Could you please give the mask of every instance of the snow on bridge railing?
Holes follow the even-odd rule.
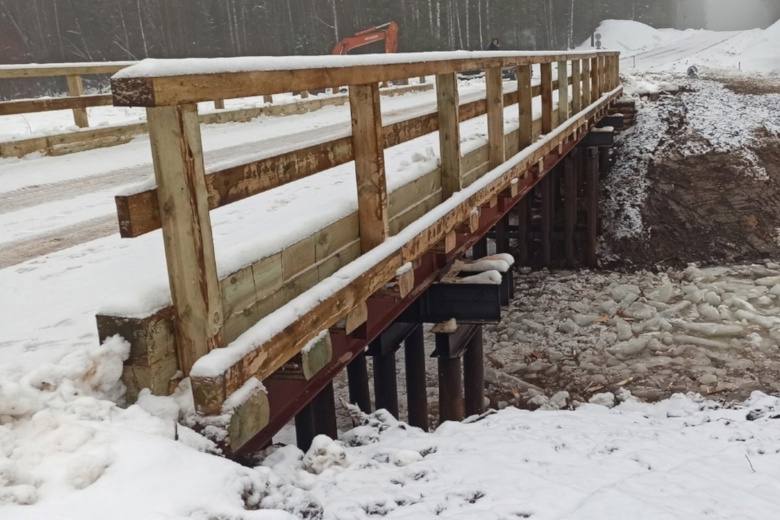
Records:
[[[87,107],[108,106],[113,104],[112,94],[84,94],[83,75],[112,75],[139,62],[131,61],[107,61],[105,62],[86,62],[0,65],[0,80],[49,78],[56,77],[66,77],[68,92],[68,96],[10,100],[0,101],[0,116],[72,109],[75,123],[80,129],[89,127]],[[218,98],[215,102],[216,108],[224,108],[224,100]]]
[[[130,237],[162,226],[173,306],[143,320],[99,316],[101,338],[119,331],[140,349],[130,359],[143,359],[146,381],[156,392],[164,392],[177,370],[191,377],[196,407],[201,414],[220,414],[225,400],[252,378],[263,380],[285,365],[318,335],[344,319],[361,315],[368,297],[397,280],[399,269],[439,246],[447,250],[458,230],[503,192],[529,189],[545,171],[545,159],[557,159],[566,144],[582,136],[620,93],[617,53],[458,52],[383,56],[263,58],[147,61],[122,71],[111,80],[116,104],[146,105],[157,187],[118,199],[120,220],[136,223],[126,228]],[[348,85],[352,120],[352,136],[205,175],[196,102],[215,96],[253,96],[291,90],[317,89],[336,84]],[[222,280],[218,277],[209,210],[245,198],[350,161],[355,163],[358,209],[287,248],[249,263]],[[382,127],[378,83],[427,75],[436,75],[437,112]],[[389,193],[384,168],[384,148],[439,130],[440,167]],[[487,113],[488,144],[461,157],[459,122]],[[460,105],[456,72],[486,70],[486,99]],[[518,104],[519,129],[504,135],[504,106]],[[507,67],[517,72],[518,90],[503,93],[502,72]],[[533,119],[532,98],[541,95],[541,119]],[[541,82],[533,87],[531,65],[540,64]],[[568,81],[553,81],[553,63],[557,63],[558,77]],[[148,360],[156,356],[166,358],[157,366]],[[538,175],[528,174],[538,165]]]
[[[135,63],[131,61],[121,61],[119,62],[105,62],[24,64],[0,65],[0,80],[49,78],[54,77],[63,77],[67,79],[68,96],[52,98],[28,99],[0,101],[0,115],[10,115],[54,110],[73,109],[74,123],[82,129],[89,126],[86,107],[112,105],[112,98],[110,94],[84,95],[82,76],[87,75],[108,75],[113,74]]]

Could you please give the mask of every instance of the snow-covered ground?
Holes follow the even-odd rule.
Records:
[[[605,376],[594,403],[624,402],[614,409],[592,403],[565,410],[578,396],[535,399],[545,410],[530,412],[511,408],[462,424],[446,423],[430,434],[411,428],[380,413],[367,417],[354,414],[361,426],[343,433],[340,442],[320,437],[307,455],[290,446],[277,449],[255,467],[241,466],[212,454],[215,445],[186,426],[193,409],[186,379],[172,399],[143,394],[137,404],[123,409],[119,377],[128,346],[118,337],[98,347],[93,314],[102,307],[140,312],[168,301],[160,232],[124,242],[114,234],[0,269],[0,477],[0,518],[26,519],[155,518],[234,519],[317,518],[616,518],[773,518],[779,509],[780,400],[757,393],[744,405],[728,409],[695,396],[677,396],[652,405],[638,402],[621,389],[625,374],[664,375],[684,368],[696,391],[713,392],[754,363],[776,363],[780,268],[774,264],[662,275],[554,275],[543,293],[534,292],[536,272],[521,278],[533,316],[516,301],[505,324],[489,334],[489,341],[520,358],[513,374],[531,380],[575,356],[585,377]],[[65,227],[114,216],[111,196],[151,177],[148,139],[140,137],[125,145],[64,156],[0,161],[0,248],[31,241]],[[313,223],[301,218],[300,204],[318,207],[316,225],[354,209],[354,176],[349,164],[312,178],[212,212],[221,273],[280,244],[262,230],[284,229],[291,243]],[[627,22],[605,22],[601,30],[607,48],[619,45],[648,69],[683,73],[695,57],[697,66],[776,72],[778,28],[730,34],[644,29]],[[347,107],[332,107],[310,114],[203,128],[209,168],[345,135],[349,130]],[[730,133],[718,131],[723,121],[747,114],[777,132],[776,105],[740,104],[709,82],[702,96],[689,98],[695,129],[714,147],[750,147],[745,125]],[[388,150],[388,179],[397,187],[436,165],[438,149],[433,135]],[[421,93],[383,100],[385,123],[432,109],[433,94]],[[640,110],[639,147],[655,154],[664,122]],[[485,142],[484,117],[461,125],[466,151]],[[636,91],[680,83],[670,76],[632,78]],[[463,100],[482,97],[484,85],[477,80],[461,86]],[[720,98],[728,110],[714,116],[706,97]],[[555,359],[547,367],[534,351],[543,344]],[[506,112],[507,131],[517,125],[516,108]],[[641,161],[625,172],[627,183],[644,168]],[[675,361],[669,340],[688,354]],[[555,316],[539,312],[555,308],[545,297],[556,297]]]
[[[765,30],[757,29],[746,31],[725,32],[698,30],[657,29],[638,22],[623,20],[606,20],[598,27],[597,32],[601,34],[604,48],[621,51],[621,71],[649,72],[647,71],[685,73],[690,66],[695,66],[702,71],[729,74],[749,73],[780,74],[780,21]],[[591,43],[588,39],[580,48],[589,48]]]

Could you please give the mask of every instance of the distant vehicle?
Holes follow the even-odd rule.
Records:
[[[363,47],[381,41],[385,41],[385,53],[394,53],[398,52],[398,40],[399,26],[397,22],[392,21],[387,23],[359,31],[353,35],[346,37],[336,44],[332,50],[332,54],[337,55],[344,55],[357,48]]]

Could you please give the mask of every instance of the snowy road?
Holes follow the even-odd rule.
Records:
[[[151,182],[153,175],[148,137],[142,136],[125,145],[57,157],[42,157],[0,161],[0,230],[0,268],[11,266],[32,258],[113,234],[117,229],[113,196],[138,184]],[[245,162],[350,135],[348,106],[326,108],[306,114],[282,117],[260,118],[247,123],[203,125],[203,137],[207,169],[211,171],[232,164]],[[432,91],[383,99],[383,117],[385,124],[422,115],[435,109],[435,95]],[[484,97],[483,82],[473,81],[463,85],[461,99],[465,103]]]

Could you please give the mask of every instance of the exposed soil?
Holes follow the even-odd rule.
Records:
[[[730,78],[722,80],[726,88],[738,94],[755,95],[780,94],[780,79],[774,78],[750,79],[740,79]]]
[[[680,153],[650,164],[647,175],[649,181],[647,201],[642,211],[645,231],[641,239],[620,239],[611,243],[611,248],[618,258],[609,263],[614,267],[651,267],[658,264],[682,266],[690,262],[699,262],[711,264],[755,261],[780,254],[779,232],[780,220],[780,138],[764,138],[764,146],[753,149],[770,177],[765,181],[744,176],[745,165],[742,159],[726,152],[684,157]]]
[[[623,269],[669,266],[680,267],[692,262],[713,264],[757,261],[780,255],[780,137],[760,127],[752,130],[748,145],[738,149],[723,151],[719,139],[729,140],[729,134],[746,133],[745,127],[732,127],[728,119],[704,123],[715,130],[708,135],[697,130],[688,109],[699,102],[698,124],[702,125],[701,100],[690,101],[696,94],[697,82],[683,86],[676,92],[645,98],[645,111],[655,110],[657,120],[650,129],[662,131],[662,135],[645,163],[637,159],[630,136],[614,150],[616,162],[628,161],[645,170],[643,177],[644,201],[641,207],[642,232],[628,237],[605,233],[604,238],[611,255],[602,259],[605,267]],[[731,79],[724,83],[726,89],[748,99],[758,94],[780,107],[776,95],[780,90],[780,80],[759,81]],[[720,115],[722,104],[729,100],[712,99],[713,113]],[[775,112],[766,124],[773,129],[780,122],[780,112]]]

